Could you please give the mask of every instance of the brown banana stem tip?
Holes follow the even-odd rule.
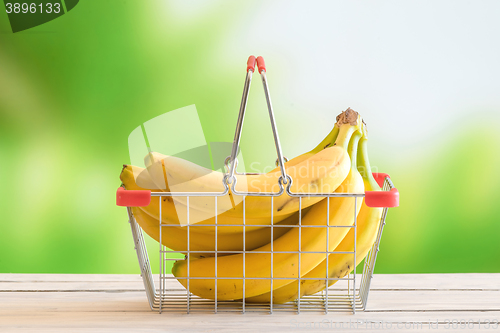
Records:
[[[340,126],[344,124],[349,124],[353,126],[357,125],[358,113],[350,108],[347,108],[347,109],[337,116],[336,121],[337,121],[337,125]]]

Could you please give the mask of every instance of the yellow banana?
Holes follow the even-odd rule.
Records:
[[[147,172],[143,172],[144,169],[133,166],[126,166],[122,172],[121,179],[127,189],[137,189],[135,182],[148,184],[140,187],[150,189],[154,191],[171,191],[167,181],[173,177],[166,175],[169,169],[165,167],[164,155],[152,152],[145,157],[145,163],[147,167]],[[189,224],[215,224],[215,217],[214,198],[204,197],[190,197],[189,207],[190,205]],[[185,197],[163,197],[162,210],[162,218],[174,224],[187,225],[187,203]],[[203,188],[190,190],[197,191],[209,191],[218,192],[222,191],[222,178],[217,183],[218,187],[210,187],[202,182],[207,171],[198,166],[191,168],[185,168],[187,172],[181,173],[186,177],[180,182],[196,178],[200,178]],[[299,156],[287,162],[286,166],[292,166],[300,163],[329,146],[338,132],[338,126],[334,126],[334,128],[319,145],[310,151]],[[271,219],[269,215],[262,217],[256,217],[247,211],[246,216],[247,231],[259,229],[263,227],[252,227],[252,225],[271,225]],[[242,225],[242,211],[238,214],[218,214],[218,225]],[[153,218],[159,218],[159,198],[152,198],[151,204],[147,207],[140,207]],[[219,229],[219,233],[236,233],[241,232],[241,227],[225,227]],[[274,214],[272,222],[277,223],[290,217],[292,213],[282,215]],[[261,198],[263,202],[261,208],[270,212],[271,203],[269,198]],[[241,205],[242,196],[235,196],[231,200]],[[218,207],[229,196],[217,198]],[[145,178],[149,172],[150,177],[146,182]],[[175,181],[171,186],[175,188]],[[206,208],[210,206],[210,211]],[[197,207],[202,209],[193,209]]]
[[[171,174],[167,175],[164,159],[169,157],[157,152],[150,152],[144,159],[145,164],[153,182],[152,186],[147,188],[165,190],[170,191],[168,184],[168,179],[176,180],[175,185],[189,181],[195,178],[201,178],[207,175],[207,173],[211,173],[211,170],[197,166],[192,166],[180,173],[176,174],[174,178]],[[339,128],[334,123],[334,127],[322,141],[313,149],[290,160],[285,163],[285,167],[290,167],[299,164],[320,151],[332,145],[338,134]],[[220,178],[220,183],[216,184],[217,186],[212,188],[204,187],[204,191],[218,192],[223,191],[222,178]],[[280,170],[279,166],[274,169],[270,172],[275,172]]]
[[[330,254],[328,265],[328,277],[333,278],[342,278],[351,272],[366,256],[375,242],[380,225],[383,208],[373,207],[369,207],[363,202],[357,221],[356,254],[356,264],[354,265],[353,254]],[[366,191],[379,191],[381,190],[374,178],[369,163],[367,149],[367,140],[364,136],[360,142],[358,150],[358,158],[360,161],[360,166],[359,170],[363,178]],[[304,295],[310,295],[315,294],[325,288],[325,280],[310,280],[304,283]],[[335,251],[354,251],[354,230],[351,230]],[[312,271],[310,277],[326,277],[326,261],[316,270]],[[328,284],[330,286],[339,280],[330,280]]]
[[[175,203],[172,197],[167,196],[163,197],[152,197],[151,202],[148,206],[139,208],[155,219],[159,219],[159,203],[162,199],[162,219],[163,223],[171,224],[181,226],[187,225],[187,206],[180,203]],[[152,191],[162,191],[155,188],[154,183],[145,169],[130,165],[125,165],[120,175],[121,180],[127,190],[136,190],[155,189]],[[241,233],[243,224],[242,215],[239,217],[217,215],[218,233],[221,234],[226,233],[230,234],[237,233]],[[215,215],[208,212],[198,210],[190,206],[189,213],[189,224],[194,225],[198,224],[215,225]],[[245,230],[250,231],[263,228],[251,225],[271,225],[270,218],[253,218],[247,214],[245,221],[246,226]],[[201,231],[214,233],[215,228],[212,226],[197,226],[196,228]],[[279,221],[274,219],[275,224],[287,218],[294,214],[284,215]],[[226,225],[235,225],[233,226],[224,226]]]
[[[292,159],[285,163],[285,168],[291,167],[300,163],[306,160],[310,157],[324,149],[328,148],[328,147],[332,146],[338,136],[339,128],[335,123],[334,127],[329,133],[315,148]],[[270,171],[271,173],[280,171],[280,167],[278,165],[276,168]]]
[[[170,191],[168,184],[168,180],[166,168],[163,160],[159,157],[157,153],[153,152],[149,152],[146,156],[144,160],[146,168],[147,168],[147,172],[150,176],[153,182],[153,186],[147,188],[151,189],[155,189],[155,191],[162,190]],[[135,175],[136,177],[139,175]]]
[[[329,228],[317,226],[326,226],[327,219],[330,226],[341,225],[352,225],[354,218],[354,198],[344,197],[337,197],[323,200],[311,208],[301,221],[302,228],[294,228],[273,242],[248,253],[231,255],[219,258],[217,262],[217,277],[223,277],[217,281],[217,288],[215,288],[215,258],[208,258],[177,261],[174,265],[172,271],[180,283],[187,287],[187,277],[197,279],[190,279],[189,288],[191,292],[203,298],[226,300],[238,299],[260,295],[271,290],[270,282],[267,278],[274,277],[272,289],[279,288],[292,282],[291,278],[305,275],[322,261],[324,257],[324,252],[333,250],[342,240],[347,233],[349,228]],[[360,130],[361,120],[357,113],[349,109],[342,113],[345,119],[338,120],[340,131],[336,143],[337,148],[349,159],[346,149],[353,132]],[[354,165],[336,192],[360,193],[364,190],[362,178]],[[245,268],[245,288],[243,288],[243,268]],[[329,199],[330,216],[326,216],[328,203]],[[297,252],[299,248],[300,243],[301,256]],[[362,207],[358,203],[358,210]],[[327,246],[327,236],[329,241]]]
[[[354,259],[353,254],[347,253],[340,253],[330,254],[328,258],[328,274],[327,271],[327,261],[326,259],[319,265],[305,275],[300,285],[300,297],[299,292],[298,281],[296,281],[273,291],[273,303],[280,304],[295,300],[304,295],[311,295],[323,290],[326,286],[325,279],[327,276],[331,278],[342,278],[355,268],[366,256],[375,241],[378,231],[382,213],[382,208],[367,207],[364,201],[357,217],[356,250],[356,265],[354,265]],[[358,169],[363,178],[365,191],[380,191],[380,188],[372,175],[368,159],[367,148],[367,140],[365,135],[360,140],[357,151]],[[354,231],[352,228],[335,250],[337,252],[354,252]],[[269,293],[249,298],[245,300],[250,303],[269,303],[271,294]],[[338,281],[336,280],[329,280],[329,286]],[[312,278],[319,278],[323,280],[308,280]],[[351,158],[354,156],[350,154]]]
[[[292,191],[298,193],[332,192],[345,178],[349,170],[349,160],[347,154],[338,147],[330,147],[321,151],[301,162],[285,170],[294,180],[291,187]],[[237,180],[236,190],[254,192],[279,192],[278,178],[282,175],[279,171],[270,173],[255,175],[238,175]],[[212,189],[221,186],[224,174],[206,169],[206,175],[182,183],[183,192],[206,192],[206,189]],[[246,210],[248,215],[254,217],[269,217],[271,213],[271,197],[248,196],[246,200]],[[241,217],[242,212],[242,205],[241,198],[230,193],[218,199],[218,214]],[[297,211],[299,207],[297,199],[284,194],[274,198],[274,213],[276,217]],[[202,167],[188,161],[174,157],[168,157],[163,160],[167,170],[167,174],[173,174],[173,169],[178,170],[201,169]],[[200,210],[215,212],[213,197],[199,197],[200,201],[193,205]],[[313,197],[306,197],[303,201],[303,207],[309,206],[321,200],[321,198]],[[176,177],[172,176],[172,180],[168,180],[171,191],[175,191],[173,184]],[[178,197],[174,199],[185,203],[185,197]],[[236,204],[232,206],[231,197]],[[241,183],[245,184],[242,188]]]
[[[145,164],[153,182],[150,187],[146,188],[165,190],[170,191],[168,184],[168,179],[176,180],[175,185],[189,181],[195,178],[201,178],[207,175],[207,173],[211,173],[211,170],[194,165],[189,167],[182,172],[176,173],[174,178],[172,174],[167,175],[167,169],[165,166],[164,159],[169,157],[157,152],[150,152],[144,159]],[[339,128],[334,123],[334,127],[328,134],[315,148],[290,160],[285,163],[285,167],[291,167],[300,163],[317,153],[333,144],[338,134]],[[206,184],[203,188],[205,192],[218,192],[223,191],[222,178],[219,178],[220,182],[215,185],[217,186],[209,188]],[[274,169],[270,172],[275,172],[280,170],[279,166]]]
[[[324,148],[323,142],[314,149],[286,163],[286,171],[294,180],[290,190],[297,193],[331,192],[340,185],[349,172],[349,162],[346,154],[337,147]],[[164,166],[168,186],[172,192],[222,192],[224,173],[210,170],[180,158],[165,156],[158,153],[153,153],[146,156],[147,163],[153,159],[157,165],[155,175],[160,175]],[[298,199],[291,197],[285,193],[273,199],[271,211],[271,197],[248,196],[245,203],[247,216],[253,218],[269,218],[272,212],[275,222],[299,210]],[[254,175],[237,175],[236,190],[242,192],[279,192],[278,180],[281,174],[278,168],[266,174]],[[236,196],[230,190],[227,195],[218,197],[217,208],[217,215],[231,217],[241,217],[243,212],[242,196]],[[214,199],[207,197],[190,197],[190,205],[201,211],[205,211],[211,214],[215,212]],[[302,202],[302,208],[308,207],[322,199],[318,197],[305,197]],[[172,201],[186,204],[186,197],[175,197]],[[339,129],[336,126],[324,141],[331,137]],[[161,178],[159,182],[165,183]]]
[[[215,246],[215,227],[206,227],[190,225],[189,251],[208,251],[205,253],[196,253],[195,257],[207,257],[214,256]],[[167,220],[163,220],[164,224],[170,225],[163,227],[162,244],[175,251],[187,251],[187,228],[171,222]],[[234,231],[233,233],[220,232],[224,227],[217,227],[217,251],[243,251],[243,237],[244,227],[237,227],[239,232]],[[123,180],[128,181],[129,189],[143,190],[154,185],[148,173],[141,168],[133,166],[126,166],[124,169],[128,176],[123,176]],[[132,207],[133,214],[137,222],[148,235],[159,242],[159,223],[158,219],[151,216],[140,207]],[[252,250],[270,242],[271,238],[271,227],[248,231],[245,226],[245,250]],[[273,240],[287,232],[290,228],[283,226],[298,224],[298,212],[278,223],[280,227],[273,229]],[[136,182],[146,187],[145,188],[138,187],[136,183],[131,181],[133,169],[138,176]],[[301,211],[303,215],[310,209],[307,208]],[[223,252],[218,255],[225,255]],[[174,210],[172,215],[176,215]]]
[[[162,233],[162,244],[172,250],[177,251],[187,252],[189,243],[189,251],[195,251],[192,257],[211,257],[215,256],[215,232],[210,234],[203,231],[198,230],[196,226],[189,226],[189,242],[188,241],[188,227],[182,227],[174,225],[163,226]],[[243,240],[243,227],[239,234],[217,233],[217,251],[244,251],[243,244],[244,243],[246,251],[255,249],[270,242],[271,238],[271,227],[245,232],[245,243]],[[150,216],[138,207],[131,207],[134,217],[141,228],[152,238],[159,242],[160,238],[159,221]],[[276,224],[281,226],[273,229],[273,239],[276,239],[288,231],[291,227],[282,227],[286,225],[293,225],[298,223],[298,214]],[[230,253],[218,253],[218,256],[223,256]]]

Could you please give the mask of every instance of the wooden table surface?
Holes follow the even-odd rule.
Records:
[[[464,330],[500,332],[500,274],[399,274],[389,275],[375,274],[373,280],[366,311],[353,314],[348,312],[323,314],[311,313],[292,314],[280,313],[267,314],[263,313],[174,314],[166,312],[159,314],[150,310],[140,275],[31,274],[0,274],[0,332],[199,332],[250,332],[341,331],[341,326],[347,332],[402,331],[435,332],[437,327],[447,331]]]

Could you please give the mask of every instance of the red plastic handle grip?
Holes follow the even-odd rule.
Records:
[[[256,60],[255,56],[251,55],[248,59],[247,64],[247,73],[250,69],[253,73],[255,70],[255,66]]]
[[[385,177],[390,178],[390,176],[386,173],[372,173],[372,174],[376,181],[379,186],[382,187],[385,181]]]
[[[395,188],[393,188],[389,191],[365,191],[365,204],[369,207],[399,207],[399,191]],[[385,173],[373,173],[374,178],[380,187],[382,187],[384,183],[386,177],[389,178],[391,177]]]
[[[119,187],[116,193],[116,203],[118,206],[133,207],[139,207],[148,206],[151,201],[151,191],[147,190],[127,190],[122,187]]]
[[[266,71],[266,68],[264,60],[262,56],[258,56],[260,57],[257,57],[256,62],[257,60],[257,66],[260,74],[262,71]]]
[[[393,188],[389,191],[365,191],[365,202],[368,207],[399,207],[399,191],[395,188]]]

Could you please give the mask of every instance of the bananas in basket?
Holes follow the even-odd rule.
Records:
[[[222,300],[239,300],[245,298],[246,302],[259,303],[273,303],[284,303],[319,292],[337,281],[325,278],[341,278],[347,275],[365,258],[376,239],[383,208],[367,207],[362,197],[344,196],[329,197],[307,194],[332,193],[362,194],[366,191],[381,191],[371,172],[368,159],[366,126],[358,113],[349,108],[339,115],[332,131],[313,149],[285,163],[286,173],[292,180],[289,190],[302,196],[289,196],[286,191],[277,196],[237,195],[231,186],[224,196],[154,196],[148,206],[131,208],[135,219],[144,231],[155,240],[160,241],[160,218],[162,226],[162,244],[172,250],[188,253],[186,259],[176,261],[172,270],[173,275],[194,294],[203,298]],[[184,192],[222,193],[225,174],[207,169],[185,160],[150,152],[145,159],[146,169],[125,164],[120,176],[126,190],[145,190],[169,192],[181,186]],[[265,174],[255,175],[236,175],[235,191],[247,193],[279,193],[280,167]],[[356,237],[356,263],[353,254]],[[356,213],[356,234],[353,226]],[[333,251],[346,253],[328,253]]]

